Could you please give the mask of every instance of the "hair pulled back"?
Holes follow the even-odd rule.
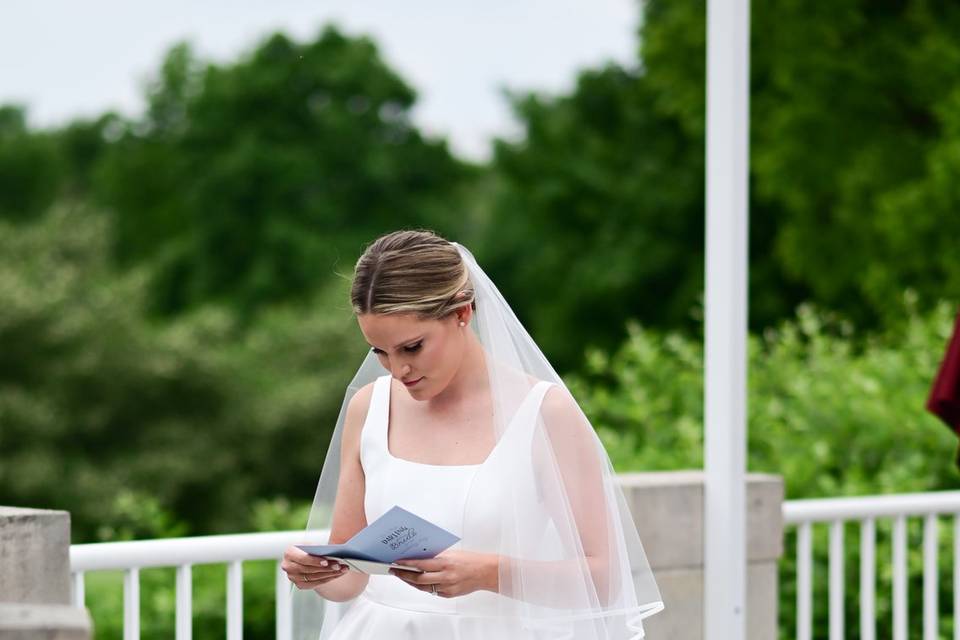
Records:
[[[400,230],[379,237],[367,247],[356,263],[351,290],[351,303],[355,314],[389,314],[412,313],[423,319],[440,319],[468,303],[475,309],[474,290],[469,278],[468,270],[455,245],[429,230]]]

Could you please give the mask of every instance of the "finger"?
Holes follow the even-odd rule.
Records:
[[[428,585],[440,583],[446,576],[441,572],[431,572],[417,573],[395,569],[391,569],[391,572],[397,571],[397,576],[413,585]]]
[[[285,571],[297,573],[307,573],[320,571],[338,567],[344,564],[333,558],[317,557],[309,557],[302,562],[289,559],[283,560],[282,567]]]
[[[328,567],[318,569],[305,567],[287,571],[289,579],[292,581],[302,580],[307,581],[315,581],[320,578],[339,575],[347,572],[349,567],[344,564],[335,564]]]
[[[438,571],[442,569],[446,566],[446,562],[444,559],[437,557],[438,558],[422,559],[404,559],[395,561],[395,564],[403,565],[423,570],[424,571]]]
[[[302,579],[309,582],[315,582],[320,579],[344,574],[349,571],[349,567],[342,565],[340,568],[319,572],[300,574],[297,579]]]
[[[321,584],[327,581],[331,580],[348,573],[349,569],[345,567],[338,571],[321,574],[314,576],[308,576],[303,580],[309,585]]]
[[[285,554],[286,559],[305,566],[327,566],[332,561],[337,559],[324,556],[316,556],[309,554],[302,550],[296,547],[290,547]]]

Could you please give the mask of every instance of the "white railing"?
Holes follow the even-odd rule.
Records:
[[[893,640],[907,640],[908,610],[907,522],[910,517],[923,517],[923,640],[938,639],[938,545],[940,516],[952,519],[953,546],[953,619],[960,622],[960,491],[897,495],[786,501],[783,506],[784,524],[797,528],[796,564],[797,570],[797,605],[796,636],[798,640],[811,640],[813,615],[813,526],[818,523],[829,524],[828,565],[828,612],[830,640],[841,640],[845,634],[844,603],[844,524],[858,520],[860,527],[859,613],[861,640],[876,640],[876,524],[879,519],[892,519],[892,541],[893,593],[892,622]],[[960,625],[954,622],[953,639],[960,640]]]
[[[242,590],[243,561],[276,560],[275,594],[276,598],[276,637],[280,640],[291,639],[291,585],[279,564],[283,551],[289,545],[303,541],[304,531],[279,532],[210,536],[74,545],[70,546],[70,561],[73,580],[73,602],[76,607],[85,607],[85,572],[122,569],[125,573],[123,586],[124,640],[140,640],[140,622],[139,570],[145,568],[176,567],[176,599],[175,618],[176,640],[190,640],[192,632],[192,590],[191,569],[194,564],[227,563],[227,589],[226,608],[227,640],[241,640],[243,619]],[[318,538],[326,539],[327,531],[317,531]],[[331,615],[339,615],[335,604],[331,609]]]
[[[813,628],[813,527],[821,523],[829,526],[828,559],[828,611],[830,640],[841,640],[845,636],[844,603],[844,524],[859,521],[860,533],[859,608],[861,640],[876,640],[876,552],[877,522],[886,518],[892,521],[893,612],[893,640],[907,640],[908,607],[907,518],[923,517],[923,640],[938,639],[938,546],[940,517],[952,519],[953,561],[953,619],[960,622],[960,491],[787,501],[782,508],[785,527],[796,527],[797,606],[796,639],[811,640]],[[72,545],[70,550],[74,605],[84,606],[84,573],[103,570],[123,570],[124,640],[139,640],[139,571],[144,568],[176,567],[176,640],[191,640],[192,606],[191,567],[196,564],[227,563],[227,640],[242,639],[242,574],[244,561],[276,560],[276,638],[283,640],[291,638],[291,610],[290,585],[279,564],[284,548],[303,539],[303,531],[227,535],[93,544]],[[960,624],[954,624],[953,640],[960,640]],[[335,604],[328,615],[340,615],[340,610]],[[325,539],[326,531],[317,533]]]

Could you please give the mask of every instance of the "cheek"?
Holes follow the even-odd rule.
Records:
[[[445,355],[443,345],[433,340],[431,344],[422,349],[417,360],[417,365],[426,369],[436,370],[438,366],[442,366],[445,359]]]

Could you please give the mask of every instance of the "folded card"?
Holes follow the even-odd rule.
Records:
[[[360,531],[345,543],[329,545],[296,545],[310,555],[340,558],[354,568],[365,573],[385,573],[398,559],[421,559],[434,557],[460,540],[458,536],[398,506],[394,506],[379,518]],[[355,563],[350,560],[361,561]]]

